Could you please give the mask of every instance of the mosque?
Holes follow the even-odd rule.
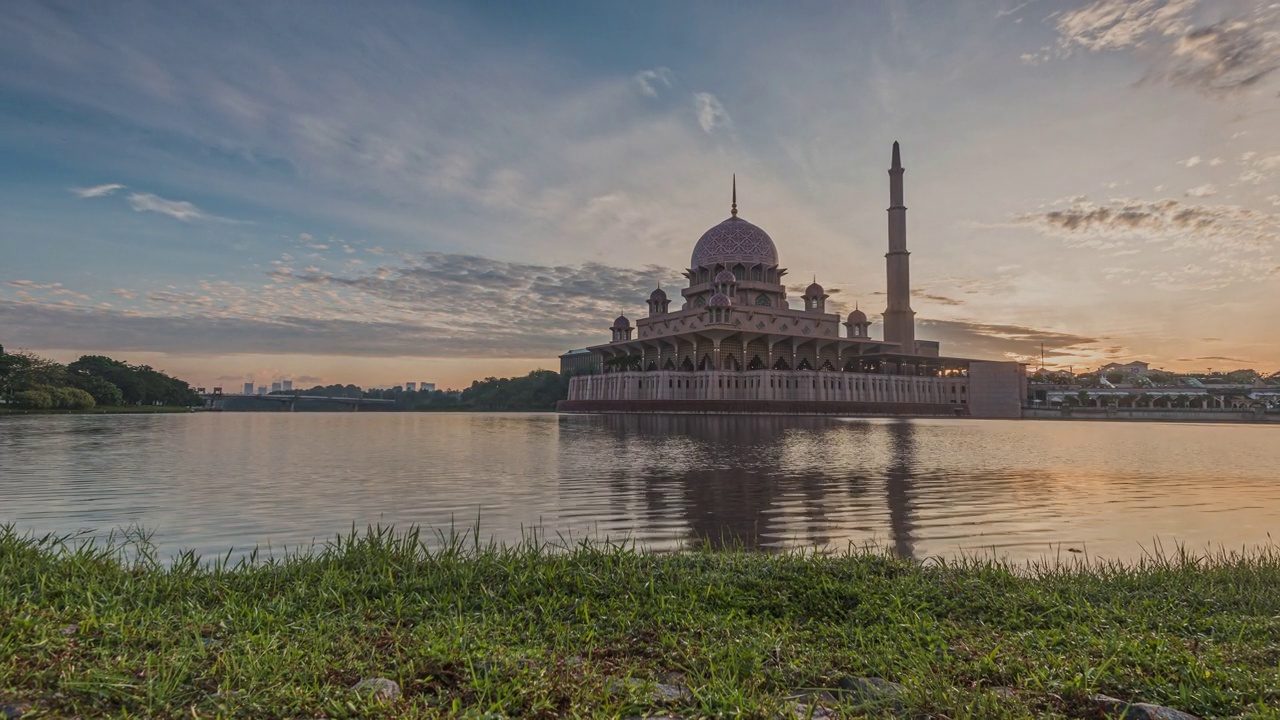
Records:
[[[1026,394],[1025,367],[1019,363],[975,360],[942,356],[938,342],[917,339],[911,299],[902,167],[898,142],[892,147],[888,217],[887,302],[879,339],[873,336],[871,319],[857,307],[843,320],[825,307],[829,296],[815,279],[803,292],[801,310],[790,307],[776,245],[766,231],[738,216],[735,179],[730,217],[706,231],[694,247],[678,309],[662,288],[654,289],[647,300],[647,315],[633,322],[623,314],[612,323],[610,342],[561,355],[562,367],[589,371],[571,378],[568,398],[558,408],[567,412],[650,412],[846,414],[1020,417]]]

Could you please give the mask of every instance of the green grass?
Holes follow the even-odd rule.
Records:
[[[16,408],[0,407],[0,415],[7,414],[13,415],[30,414],[151,414],[184,413],[192,412],[190,408],[177,406],[162,406],[137,405],[133,406],[101,406],[86,410],[75,410],[55,409],[33,410]]]
[[[1173,706],[1205,717],[1280,717],[1280,553],[1197,557],[1177,552],[1140,563],[1014,567],[986,561],[919,563],[861,551],[835,556],[715,551],[661,554],[614,546],[554,547],[534,541],[502,548],[375,528],[284,559],[204,562],[187,553],[160,563],[143,538],[97,545],[70,538],[34,537],[0,527],[0,702],[35,702],[31,717],[620,717],[673,714],[683,717],[774,718],[795,688],[832,687],[842,675],[878,677],[904,684],[909,715],[952,718],[1085,717],[1090,692]],[[390,704],[363,698],[348,688],[359,679],[382,676],[398,681],[405,694]],[[664,703],[626,678],[678,683],[693,691],[689,698]]]

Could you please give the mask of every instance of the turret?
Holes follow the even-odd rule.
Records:
[[[631,335],[633,328],[625,315],[620,315],[613,323],[611,327],[612,333],[612,342],[627,341],[631,339]]]
[[[813,283],[807,287],[803,296],[804,306],[806,312],[825,313],[825,300],[829,298],[822,286],[817,283],[816,278]]]

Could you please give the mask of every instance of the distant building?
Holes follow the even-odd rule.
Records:
[[[247,382],[243,384],[243,394],[250,395],[254,394],[254,384],[251,382]]]
[[[419,388],[421,392],[434,392],[436,389],[435,383],[421,382],[419,384]]]
[[[271,393],[277,393],[282,391],[282,382],[273,382],[271,386]]]
[[[1119,372],[1127,376],[1145,376],[1149,371],[1149,363],[1138,361],[1131,362],[1122,364],[1118,363],[1108,363],[1100,368],[1099,372],[1102,376],[1113,371]]]
[[[416,392],[416,382],[407,382],[405,385],[406,390],[410,392]]]
[[[293,390],[293,384],[292,380],[284,380],[282,383],[282,391],[289,392]]]
[[[257,395],[266,395],[268,388],[265,386],[257,386]]]
[[[574,349],[559,356],[561,374],[593,374],[602,372],[602,356],[594,353],[587,349]]]

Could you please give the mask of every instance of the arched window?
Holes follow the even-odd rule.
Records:
[[[694,366],[692,360],[686,356],[681,364],[681,369],[685,371],[694,371]]]
[[[773,369],[776,370],[790,370],[790,367],[785,358],[779,357],[774,364]]]
[[[755,301],[755,305],[758,306],[767,307],[771,306],[771,302],[769,297],[765,294],[761,294],[756,297]]]
[[[807,358],[803,358],[797,367],[797,370],[811,370],[813,369]]]
[[[762,278],[762,273],[760,267],[757,266],[752,268],[750,276],[753,281],[760,281]]]
[[[668,371],[675,370],[675,365],[672,359],[668,358],[664,364],[663,369]]]
[[[752,360],[749,362],[748,367],[749,370],[756,370],[763,369],[765,366],[759,355],[758,354],[753,356]]]
[[[741,264],[737,264],[732,270],[733,276],[734,274],[736,280],[740,281],[744,279],[745,275],[745,268]]]

